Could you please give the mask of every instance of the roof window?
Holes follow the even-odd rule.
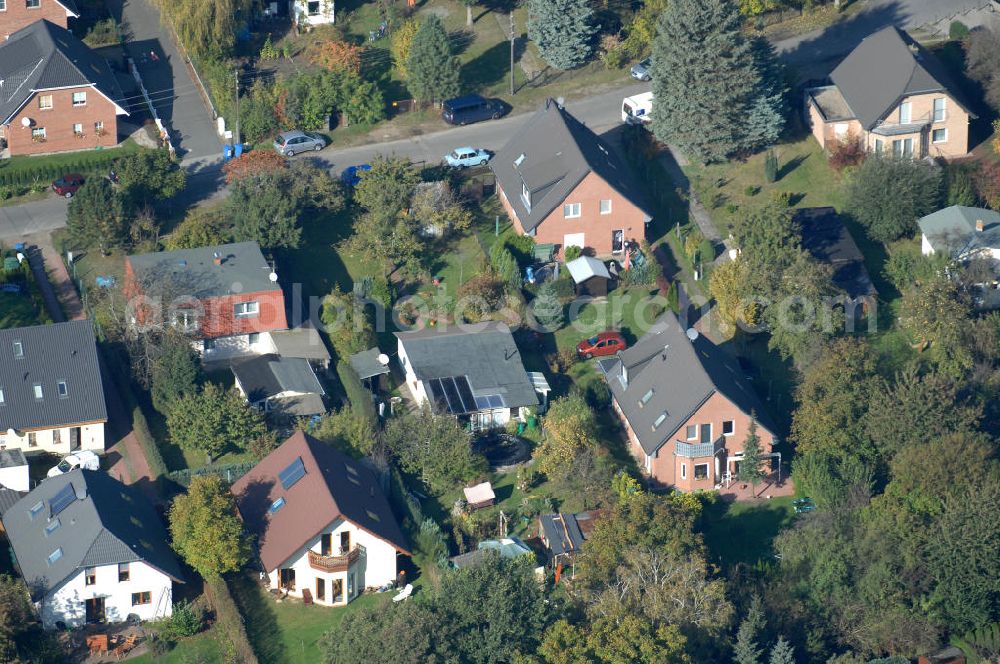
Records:
[[[34,520],[37,516],[44,508],[44,503],[41,501],[39,501],[29,509],[29,516],[31,520]]]
[[[57,518],[48,523],[45,528],[45,535],[49,536],[57,530],[58,530],[61,525],[61,521]]]
[[[654,389],[650,388],[640,399],[638,404],[640,408],[644,407],[648,403],[652,397],[654,393]]]
[[[305,474],[304,464],[300,456],[298,457],[279,474],[279,480],[286,491],[296,484]]]
[[[280,510],[281,508],[285,506],[286,502],[284,497],[280,497],[273,502],[269,508],[269,513],[273,514]]]
[[[66,380],[61,380],[57,382],[57,386],[58,394],[60,398],[68,398],[68,388]]]
[[[47,558],[48,563],[50,566],[56,563],[63,555],[63,551],[61,547],[53,551]]]
[[[14,340],[12,345],[13,347],[13,353],[15,358],[20,358],[24,357],[23,345],[21,340]]]
[[[655,420],[652,425],[652,430],[655,431],[666,419],[667,415],[666,411],[664,411]]]

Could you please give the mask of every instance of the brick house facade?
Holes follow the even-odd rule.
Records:
[[[0,129],[0,137],[6,137],[11,156],[42,154],[93,149],[97,147],[112,147],[118,144],[118,131],[117,118],[120,107],[91,86],[80,86],[65,89],[43,90],[31,94],[21,110],[11,117]],[[28,126],[23,125],[26,118],[29,122]]]
[[[588,248],[601,257],[623,253],[625,241],[642,241],[645,236],[645,225],[651,220],[639,188],[633,180],[629,167],[611,147],[554,101],[549,100],[497,154],[491,162],[501,202],[517,232],[532,236],[539,243]]]
[[[46,20],[62,28],[68,28],[68,18],[79,18],[79,14],[75,4],[72,0],[0,0],[0,41],[7,39],[10,35],[39,20]]]

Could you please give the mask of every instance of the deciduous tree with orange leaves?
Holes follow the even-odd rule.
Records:
[[[364,47],[337,40],[331,40],[315,44],[311,49],[310,60],[313,64],[329,70],[346,70],[356,74],[360,72],[361,64],[361,57]]]
[[[223,168],[227,184],[249,177],[258,173],[285,169],[288,165],[287,159],[276,152],[268,150],[255,150],[241,155],[225,164]]]

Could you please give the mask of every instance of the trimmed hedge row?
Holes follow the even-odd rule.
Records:
[[[46,183],[68,173],[91,174],[108,171],[115,160],[124,155],[113,151],[103,152],[92,153],[85,157],[63,161],[40,161],[37,165],[31,164],[23,166],[0,166],[0,187],[6,186],[29,185],[36,182]]]
[[[243,618],[226,582],[222,577],[216,576],[205,579],[204,590],[209,602],[215,611],[216,623],[223,633],[228,641],[227,645],[233,649],[227,655],[226,661],[240,662],[242,664],[259,664],[259,660],[252,647],[246,630]]]
[[[364,386],[354,369],[345,361],[339,360],[336,365],[336,370],[347,397],[355,412],[362,413],[374,425],[377,421],[372,394]]]

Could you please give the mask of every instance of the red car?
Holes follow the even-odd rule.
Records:
[[[627,348],[627,343],[620,333],[613,331],[606,331],[584,340],[577,345],[577,354],[588,359],[597,356],[609,356],[614,355],[619,351]]]
[[[53,191],[58,194],[67,198],[71,198],[83,185],[85,181],[84,177],[79,174],[67,174],[54,181],[51,186]]]

